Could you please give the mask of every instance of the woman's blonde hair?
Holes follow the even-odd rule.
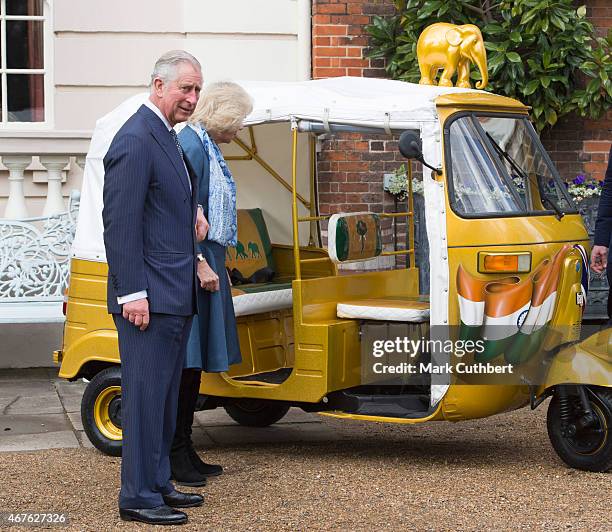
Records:
[[[222,133],[236,131],[241,127],[245,117],[253,110],[253,101],[250,95],[238,84],[230,81],[219,81],[207,85],[202,91],[195,109],[189,120],[193,123],[201,122],[211,136],[217,133]]]

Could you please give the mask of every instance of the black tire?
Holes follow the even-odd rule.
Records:
[[[550,403],[547,414],[547,424],[548,434],[552,445],[559,457],[568,465],[573,468],[594,472],[605,472],[612,469],[612,390],[598,387],[593,387],[586,391],[592,410],[598,420],[593,430],[588,430],[577,433],[573,436],[563,435],[560,411],[560,402],[558,396],[554,395]],[[575,403],[578,398],[574,398]]]
[[[288,405],[274,401],[251,399],[241,399],[224,406],[225,409],[229,416],[240,425],[254,427],[265,427],[273,424],[277,422],[285,416],[289,409]]]
[[[84,430],[92,444],[103,453],[112,456],[121,456],[122,445],[121,430],[121,370],[120,366],[113,366],[102,371],[95,375],[86,387],[81,404],[81,416]]]

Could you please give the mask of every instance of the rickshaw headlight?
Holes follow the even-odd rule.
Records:
[[[479,252],[478,257],[478,273],[525,273],[531,270],[531,252]]]

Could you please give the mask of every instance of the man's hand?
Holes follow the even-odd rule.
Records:
[[[206,237],[209,227],[209,225],[203,213],[202,209],[198,206],[197,213],[196,224],[195,229],[197,242],[203,241]]]
[[[197,274],[200,281],[201,287],[206,290],[213,292],[219,290],[219,278],[217,274],[211,268],[206,261],[198,262],[197,270]]]
[[[146,330],[149,324],[149,307],[147,298],[143,298],[123,304],[122,309],[124,318],[128,320],[136,326],[142,331]]]
[[[594,272],[598,273],[602,273],[606,269],[607,265],[608,251],[608,247],[599,245],[595,245],[592,250],[591,257],[591,268]]]

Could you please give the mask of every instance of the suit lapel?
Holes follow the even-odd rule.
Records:
[[[183,163],[181,157],[172,137],[164,124],[158,116],[143,104],[138,110],[145,118],[151,129],[151,134],[162,149],[171,162],[175,169],[179,179],[188,197],[192,196],[188,180]]]

